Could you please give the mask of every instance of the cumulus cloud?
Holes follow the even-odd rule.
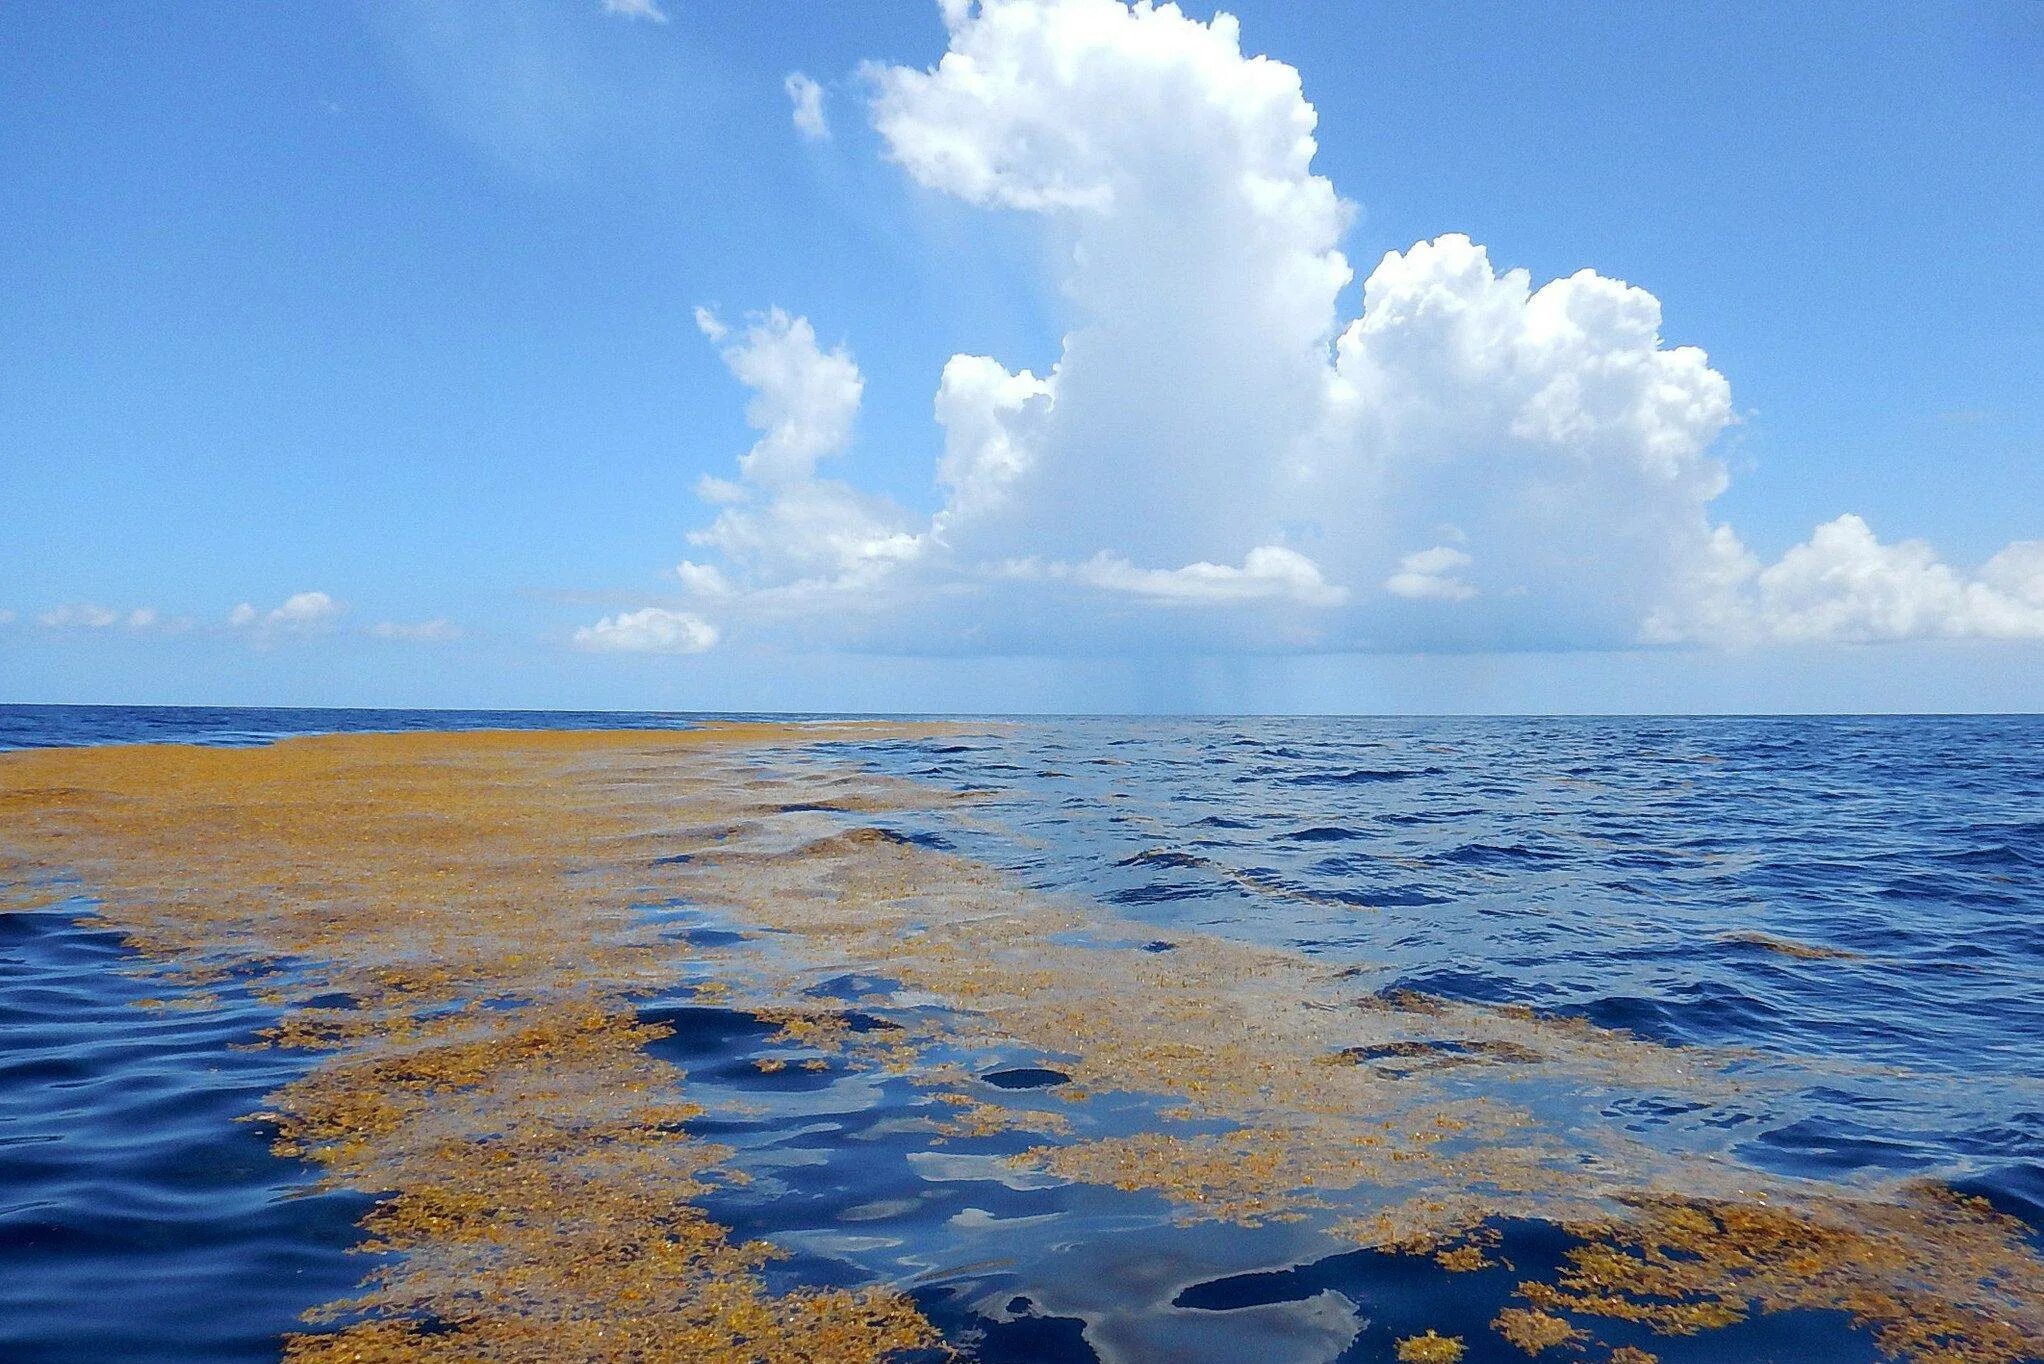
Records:
[[[1385,581],[1384,588],[1394,596],[1416,600],[1462,601],[1477,595],[1477,588],[1453,575],[1473,564],[1473,558],[1466,553],[1451,546],[1437,546],[1407,555],[1400,561],[1398,570]]]
[[[869,66],[870,114],[887,156],[920,188],[1040,225],[1069,314],[1056,361],[1040,373],[985,355],[953,355],[936,380],[935,512],[920,517],[844,482],[864,381],[846,346],[823,347],[807,319],[774,308],[735,327],[704,311],[697,322],[751,397],[746,416],[760,436],[730,477],[706,477],[698,490],[717,509],[679,575],[692,604],[816,640],[897,648],[1229,647],[1615,647],[1648,640],[1870,638],[2033,633],[2027,550],[1966,578],[1917,547],[1843,544],[1834,523],[1780,565],[1762,569],[1709,511],[1728,477],[1712,446],[1736,417],[1729,384],[1698,347],[1667,342],[1658,298],[1589,269],[1541,283],[1454,232],[1384,255],[1368,273],[1353,317],[1339,307],[1355,273],[1340,247],[1354,209],[1314,167],[1318,118],[1292,66],[1244,51],[1237,20],[1118,0],[945,0],[948,49],[935,67]]]
[[[263,633],[309,633],[327,627],[345,611],[344,607],[324,591],[307,591],[293,594],[277,607],[264,612],[246,601],[238,605],[228,614],[228,624],[233,628]]]
[[[729,595],[733,589],[722,571],[715,566],[685,560],[676,566],[674,572],[688,594],[695,597],[721,597]]]
[[[171,628],[175,623],[165,621],[156,609],[148,607],[126,608],[112,608],[90,603],[72,603],[39,614],[37,622],[46,628],[56,629],[112,630],[121,629],[137,632],[160,628]]]
[[[725,507],[709,526],[690,535],[690,542],[719,552],[742,584],[755,588],[802,582],[855,582],[880,569],[917,557],[921,546],[906,514],[883,499],[862,495],[841,481],[818,477],[818,464],[842,455],[850,444],[865,382],[854,360],[842,346],[823,350],[809,321],[775,309],[750,319],[736,334],[709,312],[698,310],[698,327],[717,345],[730,372],[753,393],[745,415],[760,437],[738,461],[738,480],[706,479],[708,499]],[[686,563],[680,573],[695,590],[710,582],[728,587],[723,570]]]
[[[705,336],[722,347],[722,355],[731,372],[755,394],[746,412],[748,422],[763,435],[738,463],[743,479],[771,488],[808,482],[821,458],[841,453],[848,443],[863,391],[863,377],[843,346],[822,352],[810,322],[775,309],[749,323],[740,337],[726,346],[730,330],[710,311],[698,308],[695,320]]]
[[[603,13],[627,19],[666,23],[669,17],[660,7],[656,0],[602,0]]]
[[[1816,528],[1809,540],[1788,550],[1778,562],[1764,567],[1726,526],[1716,529],[1710,564],[1692,579],[1685,597],[1651,614],[1645,631],[1651,639],[1742,645],[1779,642],[1872,642],[1933,638],[2044,639],[2044,540],[2010,544],[1970,575],[1947,564],[1921,540],[1882,543],[1864,520],[1848,513]]]
[[[578,629],[573,637],[576,647],[589,651],[673,654],[693,654],[705,652],[717,643],[719,634],[715,627],[694,614],[653,607],[606,617],[593,625]]]
[[[797,71],[786,75],[784,88],[791,102],[793,124],[803,138],[813,141],[827,140],[831,135],[824,108],[824,91],[820,84],[802,72]]]
[[[413,623],[381,621],[371,627],[370,632],[375,638],[422,643],[443,643],[460,638],[462,631],[443,617]]]

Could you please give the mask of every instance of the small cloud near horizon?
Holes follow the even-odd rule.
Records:
[[[444,617],[414,623],[379,621],[370,628],[369,634],[380,639],[427,643],[451,642],[462,637],[463,631]]]
[[[668,22],[669,17],[660,7],[656,0],[603,0],[602,9],[605,14],[627,19],[664,23]]]
[[[583,651],[667,654],[700,654],[716,645],[720,636],[716,628],[694,614],[650,606],[637,611],[615,614],[574,632],[573,644]]]
[[[239,603],[228,615],[227,622],[231,628],[266,634],[279,632],[304,633],[325,628],[346,611],[345,607],[324,591],[295,592],[277,607],[265,612],[248,602]]]
[[[37,617],[38,624],[47,629],[64,630],[76,629],[97,631],[123,629],[132,632],[181,630],[188,627],[189,621],[166,618],[154,607],[113,608],[91,603],[69,603],[44,612]],[[0,623],[14,619],[13,612],[0,613]]]

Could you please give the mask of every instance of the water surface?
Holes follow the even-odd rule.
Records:
[[[980,737],[835,746],[826,760],[993,795],[968,809],[881,817],[896,834],[994,864],[1024,883],[1142,924],[1160,954],[1189,932],[1286,947],[1352,970],[1358,989],[1534,1007],[1680,1047],[1746,1050],[1759,1083],[1733,1103],[1576,1094],[1583,1121],[1759,1172],[1866,1190],[1905,1175],[1942,1178],[2044,1228],[2044,722],[2033,717],[1807,719],[1082,719],[1012,721]],[[791,1252],[773,1272],[787,1283],[898,1283],[985,1358],[1388,1358],[1394,1339],[1430,1327],[1465,1332],[1472,1360],[1524,1358],[1484,1328],[1511,1275],[1438,1273],[1421,1260],[1332,1247],[1314,1224],[1184,1226],[1163,1200],[1018,1172],[1000,1163],[1030,1138],[932,1143],[929,1095],[905,1081],[856,1072],[761,1071],[771,1027],[677,994],[644,1005],[677,1033],[658,1047],[688,1069],[690,1098],[712,1105],[701,1130],[733,1145],[753,1182],[715,1197],[717,1218]],[[261,1123],[240,1123],[304,1058],[242,1048],[272,1016],[230,986],[172,1009],[133,1006],[168,993],[111,936],[76,922],[83,900],[0,923],[0,1356],[30,1360],[270,1358],[300,1311],[339,1296],[369,1267],[351,1252],[361,1198],[314,1191],[309,1172],[267,1154]],[[155,740],[242,745],[324,730],[681,725],[696,716],[0,707],[0,747]],[[1785,1314],[1692,1342],[1625,1336],[1669,1359],[1873,1359],[1866,1336],[1820,1314]],[[1012,1099],[1056,1090],[1055,1057],[1020,1054],[988,1070],[990,1084]],[[1503,1229],[1520,1276],[1561,1253],[1552,1231],[1533,1224]],[[1156,1105],[1140,1096],[1104,1096],[1129,1130],[1144,1128]],[[692,933],[741,930],[668,907]],[[830,987],[851,1001],[876,983],[845,979]]]

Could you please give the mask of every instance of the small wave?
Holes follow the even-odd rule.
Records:
[[[2008,844],[1996,844],[1936,855],[1933,859],[1945,865],[1985,870],[2010,871],[2044,865],[2044,853],[2036,849],[2019,848]]]
[[[1440,860],[1460,865],[1485,867],[1538,865],[1564,860],[1564,855],[1558,852],[1535,849],[1519,844],[1497,844],[1471,841],[1441,855]]]
[[[1191,822],[1191,827],[1242,830],[1252,829],[1256,826],[1252,822],[1221,815],[1210,815]]]
[[[1321,825],[1298,829],[1278,836],[1287,841],[1311,843],[1355,840],[1369,837],[1365,832],[1337,825]]]
[[[1307,773],[1281,778],[1285,784],[1295,786],[1363,785],[1405,781],[1427,776],[1442,775],[1442,768],[1429,766],[1420,768],[1356,768],[1341,772]]]

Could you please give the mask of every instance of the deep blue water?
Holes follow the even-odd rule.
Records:
[[[1030,884],[1102,904],[1169,934],[1191,929],[1288,946],[1362,969],[1361,984],[1568,1013],[1675,1045],[1753,1048],[1771,1083],[1703,1115],[1607,1110],[1601,1120],[1758,1169],[1852,1185],[1908,1173],[1944,1177],[2044,1227],[2044,717],[1722,719],[1078,719],[1017,722],[989,738],[853,745],[837,754],[885,771],[1000,793],[967,820],[893,818],[902,832],[996,863]],[[980,1328],[986,1359],[1293,1358],[1384,1359],[1393,1336],[1452,1321],[1469,1298],[1471,1362],[1524,1358],[1481,1329],[1501,1290],[1488,1275],[1424,1275],[1407,1259],[1328,1251],[1305,1227],[1183,1228],[1142,1199],[1003,1172],[998,1141],[969,1153],[932,1151],[900,1121],[929,1103],[903,1081],[755,1070],[763,1026],[679,999],[661,1016],[679,1031],[660,1047],[689,1069],[691,1097],[746,1102],[704,1128],[737,1148],[754,1184],[718,1196],[716,1216],[795,1252],[775,1273],[812,1282],[886,1279],[910,1287],[948,1328]],[[309,1193],[306,1172],[271,1157],[245,1114],[303,1058],[234,1048],[269,1020],[231,992],[205,1010],[138,1011],[129,1001],[159,993],[112,940],[57,911],[0,918],[0,1360],[266,1359],[300,1310],[343,1294],[369,1266],[348,1252],[361,1200]],[[289,733],[342,729],[675,726],[691,716],[0,707],[0,746],[147,740],[253,743]],[[1874,1358],[1864,1338],[1814,1314],[1792,1314],[1691,1343],[1614,1335],[1678,1360]],[[1522,1272],[1560,1253],[1546,1228],[1506,1229]],[[1811,961],[1737,940],[1757,932],[1851,954]]]

